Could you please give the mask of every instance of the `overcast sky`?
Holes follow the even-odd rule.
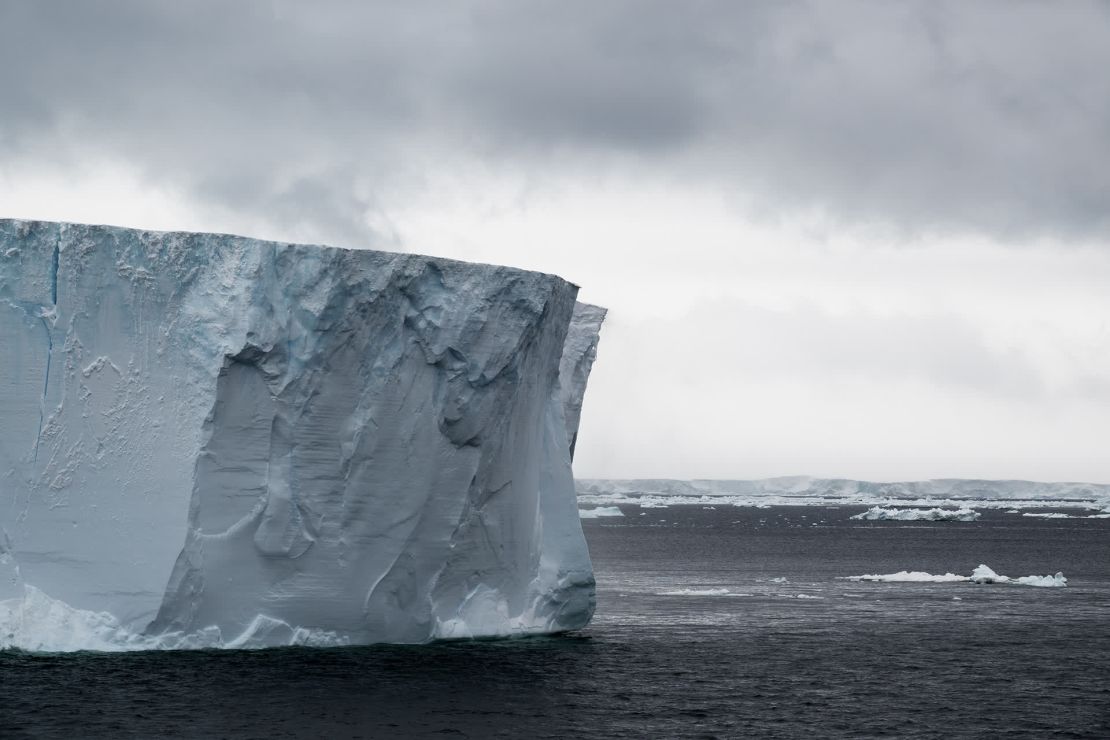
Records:
[[[758,477],[793,474],[879,479],[975,477],[1110,481],[1110,4],[1103,2],[649,2],[284,2],[68,2],[0,1],[0,216],[240,233],[258,237],[419,252],[552,271],[582,285],[581,298],[611,308],[585,407],[575,469],[583,477]]]

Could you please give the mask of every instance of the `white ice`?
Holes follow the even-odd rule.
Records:
[[[965,583],[988,584],[994,583],[1020,585],[1039,587],[1066,587],[1067,579],[1059,572],[1052,576],[1026,576],[1014,578],[998,574],[989,567],[981,563],[968,577],[951,573],[937,575],[919,571],[902,571],[890,574],[877,574],[843,577],[842,580],[857,581],[888,582],[951,583]]]
[[[896,521],[959,521],[966,522],[975,521],[982,517],[980,513],[969,508],[951,509],[934,508],[930,509],[902,509],[877,507],[871,507],[868,511],[850,517],[849,519],[881,521],[887,520]]]

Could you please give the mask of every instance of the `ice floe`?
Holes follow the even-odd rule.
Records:
[[[622,512],[617,506],[607,506],[588,509],[579,509],[579,515],[581,519],[591,519],[609,517],[624,517]]]
[[[1064,587],[1068,584],[1066,578],[1060,571],[1051,576],[1041,576],[1033,575],[1014,578],[998,574],[984,563],[973,570],[969,577],[951,573],[935,574],[919,571],[902,571],[890,574],[876,574],[842,577],[842,580],[874,582],[958,583],[995,584],[1008,584],[1038,587]]]
[[[966,507],[951,509],[933,508],[929,509],[911,508],[906,509],[888,508],[875,506],[862,513],[849,517],[855,520],[884,521],[957,521],[968,522],[978,520],[982,515],[978,512]]]

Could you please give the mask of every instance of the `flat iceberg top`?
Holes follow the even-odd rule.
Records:
[[[152,248],[161,248],[166,245],[186,243],[199,240],[236,245],[246,249],[278,249],[317,250],[325,252],[377,255],[392,258],[436,263],[446,269],[486,270],[544,277],[555,280],[565,280],[553,274],[513,267],[409,252],[399,252],[366,248],[356,248],[317,244],[260,239],[228,233],[173,230],[168,231],[141,229],[102,224],[90,224],[7,218],[0,218],[0,232],[7,234],[22,234],[27,235],[44,230],[60,232],[64,230],[97,235],[111,235],[129,240],[138,239]]]
[[[575,501],[559,367],[575,308],[576,286],[553,275],[418,255],[276,243],[226,235],[0,220],[0,397],[5,424],[0,433],[0,602],[0,615],[72,614],[59,624],[93,623],[120,644],[260,646],[304,641],[334,644],[549,632],[582,627],[593,611],[593,577]],[[82,637],[29,634],[27,622],[1,626],[21,645],[81,645]]]

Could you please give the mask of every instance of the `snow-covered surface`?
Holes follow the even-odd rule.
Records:
[[[612,517],[623,517],[624,515],[618,507],[599,507],[591,509],[580,509],[579,514],[581,519],[588,519]]]
[[[849,517],[856,520],[885,521],[960,521],[965,522],[976,521],[981,517],[980,513],[969,508],[951,509],[934,508],[930,509],[902,509],[877,507],[871,507],[868,511]]]
[[[676,505],[720,505],[764,507],[774,505],[859,505],[889,507],[962,508],[991,509],[1083,508],[1099,510],[1110,506],[1110,485],[1081,483],[1046,483],[1025,481],[944,479],[909,482],[879,482],[801,477],[784,477],[758,480],[589,479],[576,480],[579,502],[589,505],[613,505],[624,504],[657,507]]]
[[[1060,571],[1051,576],[1039,576],[1035,575],[1013,578],[998,574],[986,565],[981,564],[968,576],[947,573],[938,575],[919,571],[902,571],[890,574],[876,574],[844,577],[844,580],[857,581],[890,582],[944,583],[1008,584],[1041,587],[1065,587],[1068,581]]]
[[[572,458],[574,454],[580,422],[584,397],[589,376],[596,357],[601,328],[607,313],[606,309],[589,304],[577,303],[574,308],[572,319],[564,346],[560,363],[560,380],[566,427]]]
[[[575,501],[564,405],[579,409],[586,377],[575,377],[569,394],[559,386],[559,364],[575,307],[576,286],[552,275],[412,255],[272,243],[216,234],[155,233],[107,227],[0,220],[0,597],[0,645],[51,650],[427,641],[432,638],[539,633],[582,627],[594,609],[594,580]]]

